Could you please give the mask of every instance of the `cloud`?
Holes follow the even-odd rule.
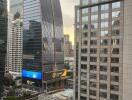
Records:
[[[63,17],[64,31],[65,34],[69,34],[70,35],[70,39],[72,42],[73,44],[74,42],[74,25],[73,27],[74,21],[74,8],[77,1],[78,0],[60,0],[61,4],[62,11]]]

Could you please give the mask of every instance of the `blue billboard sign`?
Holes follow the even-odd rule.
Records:
[[[31,71],[23,69],[22,70],[22,77],[35,79],[42,80],[42,72],[40,71]]]

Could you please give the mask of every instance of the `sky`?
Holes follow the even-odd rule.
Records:
[[[74,43],[74,8],[77,3],[78,0],[60,0],[61,4],[63,19],[63,24],[64,30],[64,34],[68,34],[70,36],[70,40],[72,43],[73,45]]]

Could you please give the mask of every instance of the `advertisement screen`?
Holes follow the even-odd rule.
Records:
[[[42,80],[42,72],[40,71],[30,71],[23,69],[22,70],[22,77],[30,78],[35,79]]]

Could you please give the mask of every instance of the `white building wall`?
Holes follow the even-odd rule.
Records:
[[[124,41],[123,54],[123,100],[131,100],[132,96],[132,0],[124,0],[124,39],[123,43]]]

